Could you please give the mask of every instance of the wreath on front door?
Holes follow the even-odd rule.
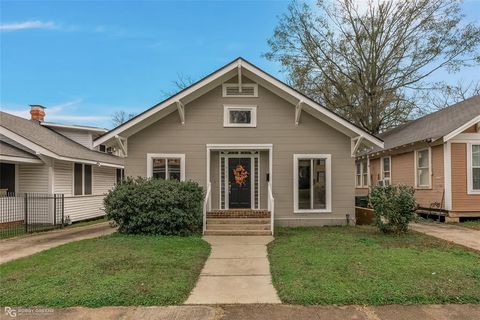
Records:
[[[233,171],[234,176],[235,180],[235,183],[239,185],[240,186],[242,186],[246,184],[246,181],[249,175],[248,171],[240,164],[238,164]]]

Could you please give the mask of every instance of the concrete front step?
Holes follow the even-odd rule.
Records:
[[[207,225],[210,224],[270,224],[270,219],[268,218],[262,219],[264,218],[207,218]]]
[[[269,230],[206,230],[204,234],[205,235],[215,235],[234,236],[266,236],[271,235],[271,231]]]
[[[207,223],[207,230],[270,230],[270,224],[211,224]]]

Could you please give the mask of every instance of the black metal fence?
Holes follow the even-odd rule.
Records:
[[[56,228],[63,227],[64,223],[64,194],[24,193],[8,193],[0,196],[0,239],[7,238],[24,234],[52,229]]]

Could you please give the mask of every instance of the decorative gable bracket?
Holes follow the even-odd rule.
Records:
[[[354,157],[356,156],[356,152],[357,153],[364,138],[363,136],[357,136],[359,137],[352,138],[351,141],[351,156]]]
[[[300,115],[301,117],[302,106],[304,102],[301,99],[297,104],[295,110],[295,125],[297,126],[299,125]]]
[[[177,109],[179,113],[180,118],[182,125],[185,125],[185,109],[183,104],[179,99],[177,102],[176,100]]]

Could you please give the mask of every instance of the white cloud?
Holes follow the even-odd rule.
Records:
[[[72,111],[78,108],[83,101],[82,99],[74,99],[74,100],[63,102],[59,104],[50,106],[47,107],[45,121],[65,121],[71,123],[77,122],[80,123],[89,123],[109,120],[111,118],[108,116],[83,115],[73,114],[72,115]],[[7,107],[3,106],[0,109],[5,112],[21,117],[29,119],[30,115],[28,106],[20,106],[16,105],[16,106]]]
[[[55,24],[56,23],[50,21],[46,22],[37,20],[32,20],[28,21],[10,23],[6,23],[0,24],[0,30],[3,31],[15,31],[29,29],[54,29],[59,27]]]

